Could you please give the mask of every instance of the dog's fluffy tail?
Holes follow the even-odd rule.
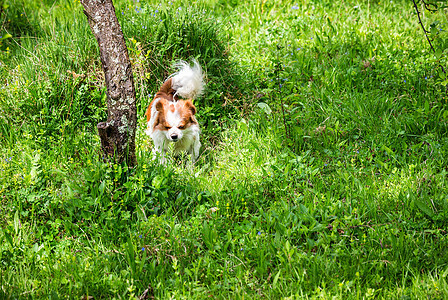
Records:
[[[204,87],[202,68],[196,60],[193,60],[193,66],[191,67],[189,63],[181,60],[174,65],[178,71],[170,76],[172,79],[172,89],[175,90],[175,94],[185,99],[194,99],[198,97],[202,94]]]

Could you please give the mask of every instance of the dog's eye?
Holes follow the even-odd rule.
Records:
[[[170,126],[166,126],[164,127],[168,130],[172,128]]]
[[[185,129],[185,125],[182,125],[178,126],[178,129],[182,129],[180,130]]]

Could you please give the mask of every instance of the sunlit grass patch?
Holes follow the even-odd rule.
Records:
[[[213,154],[212,158],[215,162],[210,170],[209,176],[216,181],[211,185],[216,189],[215,193],[238,185],[240,181],[261,182],[263,176],[272,176],[272,165],[278,162],[282,158],[276,155],[277,139],[272,134],[272,132],[258,132],[244,120],[235,123],[235,127],[223,132],[222,136],[222,140],[219,146],[213,150]]]

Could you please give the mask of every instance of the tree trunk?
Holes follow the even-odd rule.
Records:
[[[135,151],[136,111],[136,99],[131,65],[123,34],[119,23],[115,13],[115,9],[111,0],[80,0],[84,8],[84,13],[87,17],[91,30],[98,42],[102,66],[105,76],[105,81],[107,89],[107,99],[108,117],[107,122],[102,122],[97,125],[103,151],[108,157],[112,157],[115,162],[121,163],[126,161],[130,167],[136,164]]]

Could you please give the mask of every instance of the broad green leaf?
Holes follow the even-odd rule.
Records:
[[[419,198],[415,198],[415,200],[414,201],[417,207],[428,216],[431,218],[433,218],[435,214],[434,213],[428,204],[424,200],[424,199]]]
[[[257,102],[257,106],[263,110],[266,114],[271,114],[272,111],[268,104],[267,104],[263,102],[259,102],[258,104]]]
[[[273,280],[273,287],[275,287],[278,281],[279,277],[281,273],[281,270],[279,270],[277,274],[275,276]]]

